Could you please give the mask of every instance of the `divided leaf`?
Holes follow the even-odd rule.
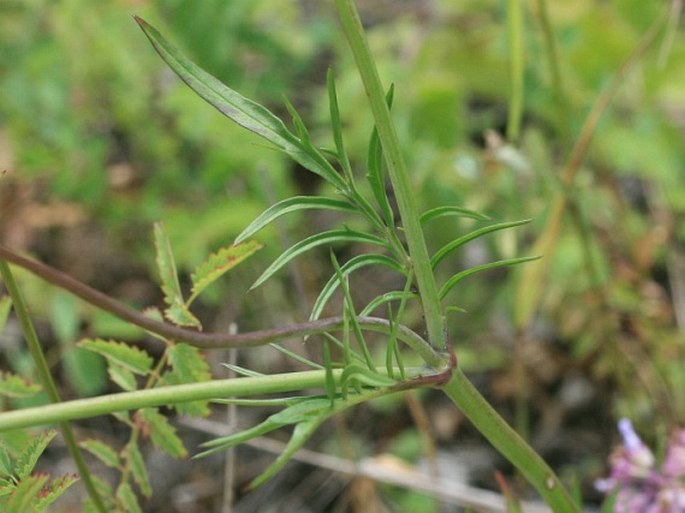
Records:
[[[226,248],[223,248],[209,256],[206,261],[199,265],[191,275],[192,284],[192,294],[185,306],[190,304],[200,293],[224,274],[231,269],[248,258],[264,246],[256,241],[250,241],[245,243],[230,246]]]
[[[164,374],[162,381],[165,385],[169,385],[193,383],[211,380],[211,374],[207,363],[203,355],[197,348],[184,343],[179,343],[168,347],[168,354],[169,362],[172,367],[171,371]],[[208,405],[208,401],[193,401],[191,402],[181,403],[174,406],[179,413],[185,413],[194,416],[204,417],[210,413]]]
[[[234,244],[238,244],[245,240],[275,220],[283,215],[300,210],[313,209],[353,212],[357,212],[356,208],[346,200],[341,200],[318,196],[295,196],[278,202],[267,209],[262,213],[243,230],[235,239]]]
[[[14,464],[14,476],[19,479],[24,479],[32,472],[38,460],[48,445],[54,438],[57,434],[57,430],[50,430],[41,433],[30,440],[26,447],[25,446]]]
[[[143,423],[143,433],[150,437],[154,445],[174,458],[186,458],[188,453],[181,440],[176,434],[176,429],[171,425],[166,417],[160,414],[157,408],[145,408],[138,411],[136,415],[137,421]]]
[[[388,248],[388,244],[384,239],[367,233],[346,229],[339,229],[322,232],[311,236],[297,243],[286,250],[267,268],[251,287],[253,289],[259,286],[293,259],[311,249],[323,245],[344,242],[358,242],[372,244]]]
[[[124,482],[119,485],[116,492],[116,496],[119,502],[124,506],[124,510],[127,513],[142,513],[138,500],[131,486],[128,482]]]
[[[153,359],[146,351],[131,345],[122,342],[108,341],[101,339],[83,339],[78,344],[80,347],[99,354],[108,360],[122,366],[132,372],[139,375],[146,375],[152,367]]]
[[[12,398],[20,398],[32,396],[41,391],[42,387],[38,383],[33,383],[27,379],[12,373],[0,372],[0,395]]]
[[[40,489],[38,500],[35,502],[34,511],[37,513],[43,512],[72,485],[80,479],[77,474],[64,474],[52,480]]]
[[[126,454],[128,455],[131,471],[135,481],[143,495],[149,499],[152,495],[152,489],[144,459],[136,443],[130,442],[126,447]]]
[[[49,478],[48,474],[34,474],[28,475],[21,479],[12,492],[5,507],[5,511],[10,512],[27,512],[34,508],[31,506],[41,490],[46,484]]]
[[[193,63],[174,47],[155,29],[136,15],[136,20],[158,53],[174,72],[194,91],[206,101],[235,122],[269,141],[307,169],[320,176],[340,191],[346,190],[345,182],[335,169],[320,152],[290,132],[281,120],[263,106],[242,96]]]
[[[156,262],[161,281],[161,287],[164,294],[165,303],[170,307],[166,309],[165,314],[168,319],[179,326],[188,326],[198,328],[202,327],[199,321],[187,308],[181,290],[175,263],[169,240],[164,230],[162,223],[158,222],[154,224],[154,238],[156,254]]]

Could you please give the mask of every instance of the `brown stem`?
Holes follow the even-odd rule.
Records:
[[[147,331],[157,334],[165,338],[188,343],[201,348],[223,348],[256,347],[293,336],[306,336],[337,329],[343,327],[343,317],[339,316],[238,334],[220,333],[204,333],[158,321],[144,315],[132,308],[56,269],[42,263],[21,256],[0,244],[0,258],[25,269],[48,282],[69,292],[89,303]],[[434,365],[443,359],[440,354],[427,352],[426,347],[415,347],[415,344],[427,346],[426,342],[417,334],[408,328],[400,326],[400,330],[406,342],[409,338],[415,343],[409,343],[425,357],[428,356],[427,363]],[[385,319],[373,317],[359,317],[359,324],[370,330],[386,332],[390,329],[389,322]]]

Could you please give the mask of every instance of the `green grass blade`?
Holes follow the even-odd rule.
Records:
[[[387,242],[379,237],[369,234],[348,229],[341,229],[322,232],[309,237],[297,243],[289,248],[278,257],[260,276],[251,287],[250,291],[263,283],[293,259],[310,250],[316,247],[329,244],[357,242],[371,244],[388,248]]]
[[[335,84],[333,71],[329,68],[327,75],[327,86],[329,102],[329,107],[332,131],[337,153],[337,158],[349,183],[353,184],[353,176],[350,162],[344,147],[342,132],[342,126],[336,89]]]
[[[354,257],[341,266],[342,275],[346,277],[353,272],[363,267],[371,265],[381,265],[403,274],[402,266],[393,259],[387,256],[378,254],[362,254]],[[314,320],[318,319],[326,305],[339,285],[339,280],[337,274],[334,274],[325,285],[316,300],[312,309],[309,319]]]
[[[343,179],[329,162],[318,152],[312,153],[300,139],[290,132],[282,121],[267,109],[259,104],[242,96],[196,65],[173,46],[153,27],[139,17],[134,17],[157,52],[169,66],[190,88],[211,105],[238,124],[268,140],[307,169],[320,176],[339,190],[346,190],[346,185]]]
[[[441,248],[435,253],[431,259],[431,267],[434,269],[449,253],[467,243],[479,237],[493,232],[523,225],[529,223],[531,219],[526,219],[518,221],[499,223],[487,226],[473,231],[452,241]]]
[[[386,192],[384,175],[383,174],[383,150],[377,130],[375,126],[370,137],[367,159],[367,180],[370,185],[375,198],[388,226],[394,226],[394,214],[392,209]],[[392,105],[394,96],[394,84],[391,85],[386,95],[386,102],[389,109]]]
[[[250,237],[263,228],[278,218],[286,214],[298,211],[310,209],[317,209],[334,211],[357,212],[356,207],[345,200],[341,200],[318,196],[295,196],[281,201],[268,208],[246,227],[235,239],[234,244],[238,244]]]
[[[360,313],[359,316],[366,316],[382,305],[394,301],[401,301],[404,299],[419,299],[418,295],[416,294],[403,291],[391,291],[375,297]]]
[[[540,259],[540,257],[537,256],[533,257],[522,257],[502,260],[480,265],[467,269],[456,274],[451,277],[447,281],[439,291],[439,296],[441,300],[449,293],[452,288],[465,278],[473,274],[487,270],[502,267],[511,266]]]
[[[484,221],[491,221],[490,217],[486,215],[466,208],[455,206],[439,206],[441,207],[436,207],[425,212],[420,216],[420,223],[424,225],[433,220],[445,216],[451,216],[464,217]]]
[[[269,346],[287,356],[311,368],[316,369],[323,370],[325,367],[305,357],[287,349],[279,344],[271,343]]]

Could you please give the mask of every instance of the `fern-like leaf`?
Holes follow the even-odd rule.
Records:
[[[30,397],[41,391],[42,387],[38,384],[34,383],[23,377],[10,373],[0,372],[0,395],[12,398],[19,398]]]
[[[139,375],[146,375],[150,370],[154,361],[152,357],[145,351],[141,349],[122,342],[112,341],[108,341],[101,339],[82,339],[78,345],[83,348],[101,355],[109,361],[115,362],[132,372]]]
[[[176,430],[169,422],[168,418],[160,414],[157,408],[145,408],[138,411],[136,417],[137,422],[141,425],[143,433],[151,438],[154,445],[174,458],[186,458],[188,453],[181,440],[176,434]]]

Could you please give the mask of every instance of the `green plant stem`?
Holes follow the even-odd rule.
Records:
[[[57,387],[52,377],[47,361],[43,352],[34,327],[23,299],[9,266],[4,260],[0,260],[0,273],[13,303],[15,312],[19,320],[27,345],[35,364],[38,375],[43,387],[47,394],[50,401],[54,404],[59,405],[61,401]],[[90,472],[83,458],[72,429],[68,422],[60,421],[60,428],[67,448],[75,463],[88,494],[97,510],[102,513],[107,512],[104,502],[98,493],[92,480]]]
[[[453,379],[442,389],[491,444],[517,468],[534,487],[555,513],[580,513],[578,508],[553,471],[535,451],[509,426],[476,389],[458,367],[453,371]]]
[[[401,148],[385,97],[385,90],[382,86],[355,4],[353,0],[336,0],[335,2],[341,24],[353,54],[368,97],[385,158],[390,179],[394,190],[411,260],[423,306],[429,341],[435,349],[442,350],[446,348],[445,322],[429,257],[415,202],[415,191],[410,182],[408,172]]]
[[[510,85],[511,89],[510,94],[509,109],[507,125],[507,139],[512,142],[518,139],[520,132],[523,108],[524,86],[524,49],[523,6],[521,0],[507,0],[507,7],[508,31],[509,43]]]

